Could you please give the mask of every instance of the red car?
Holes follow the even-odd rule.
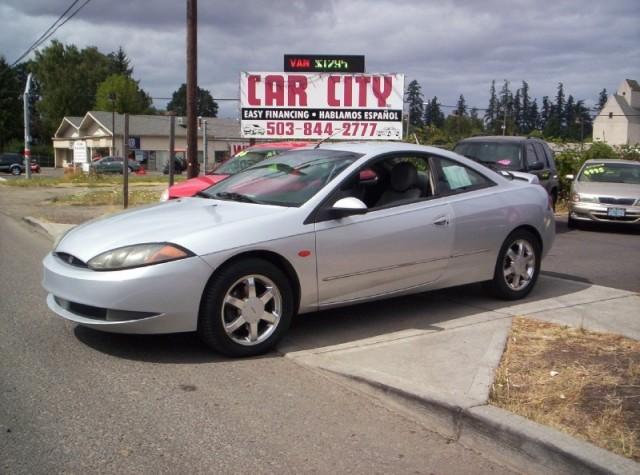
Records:
[[[285,151],[310,145],[310,142],[272,142],[252,146],[238,153],[215,169],[207,172],[205,175],[196,177],[177,184],[164,191],[161,197],[161,201],[178,198],[195,196],[199,192],[223,180],[229,176],[237,173],[263,160],[281,153]]]

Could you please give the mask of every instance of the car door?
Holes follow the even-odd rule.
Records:
[[[378,207],[374,206],[365,214],[353,215],[338,219],[326,219],[315,223],[319,306],[324,307],[346,302],[388,294],[426,285],[437,280],[447,266],[454,234],[451,224],[452,210],[446,200],[437,198],[431,195]]]
[[[547,189],[547,185],[550,177],[550,171],[546,163],[546,157],[542,154],[538,154],[538,152],[535,148],[533,142],[527,142],[525,148],[525,156],[527,171],[527,173],[533,174],[537,176],[541,184]]]

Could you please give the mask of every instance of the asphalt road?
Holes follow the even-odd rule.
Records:
[[[433,433],[419,420],[415,420],[339,382],[274,354],[247,360],[227,360],[208,351],[192,334],[151,337],[110,335],[76,327],[56,317],[46,308],[44,291],[40,288],[40,261],[51,246],[47,239],[0,213],[0,433],[0,474],[76,473],[448,473],[511,473],[467,449]]]
[[[633,291],[640,292],[640,227],[633,228],[607,225],[585,225],[578,229],[568,229],[567,224],[567,215],[556,217],[556,239],[552,249],[543,262],[542,267],[543,272],[560,277],[583,281],[599,285]]]

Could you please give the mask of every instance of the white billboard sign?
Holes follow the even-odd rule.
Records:
[[[73,159],[74,163],[87,163],[87,158],[88,160],[87,153],[86,142],[84,141],[78,140],[73,142]]]
[[[241,135],[246,138],[279,139],[320,139],[327,138],[351,140],[400,140],[402,136],[402,122],[404,83],[404,74],[317,73],[242,72],[241,77]]]

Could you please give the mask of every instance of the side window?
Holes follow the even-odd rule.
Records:
[[[541,143],[534,142],[533,144],[539,158],[539,159],[545,163],[546,168],[551,168],[550,158],[545,152],[544,148]]]
[[[438,159],[440,171],[438,175],[437,189],[439,194],[449,194],[480,189],[495,185],[494,183],[480,173],[466,166],[452,160],[442,158]]]
[[[527,168],[531,167],[535,164],[542,161],[541,157],[539,158],[536,153],[532,143],[527,143],[526,146],[526,158]]]

